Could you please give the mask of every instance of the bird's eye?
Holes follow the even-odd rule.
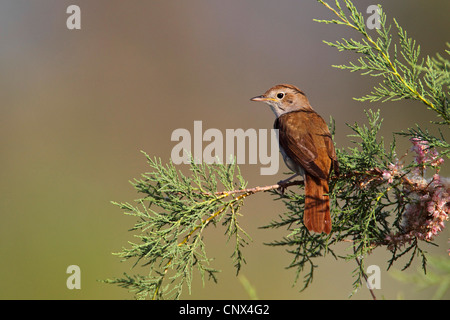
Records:
[[[285,95],[284,93],[278,93],[277,96],[278,99],[282,99]]]

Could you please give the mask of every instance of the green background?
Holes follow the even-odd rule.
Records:
[[[250,128],[271,128],[274,118],[271,110],[248,99],[279,83],[292,83],[306,92],[314,108],[327,120],[331,114],[336,120],[338,147],[347,146],[349,130],[344,124],[364,121],[364,108],[382,109],[383,133],[389,142],[393,132],[403,130],[417,123],[428,126],[435,115],[418,102],[360,103],[351,99],[369,92],[375,79],[335,69],[330,65],[345,63],[355,55],[339,53],[321,42],[358,36],[343,27],[312,22],[313,18],[330,18],[329,11],[315,1],[221,0],[159,1],[141,0],[119,1],[3,0],[0,5],[0,211],[0,299],[132,299],[125,289],[97,282],[130,271],[130,265],[111,255],[134,238],[128,230],[136,220],[126,216],[109,201],[131,202],[138,197],[128,181],[148,170],[141,149],[168,162],[174,142],[169,141],[172,131],[180,127],[193,131],[193,120],[203,120],[203,129]],[[337,261],[330,257],[315,260],[319,266],[312,285],[300,294],[300,286],[292,287],[294,270],[284,270],[292,258],[280,248],[266,247],[263,243],[282,238],[286,231],[258,230],[284,209],[281,203],[274,203],[267,194],[258,194],[246,200],[242,225],[254,240],[244,251],[247,263],[241,271],[262,299],[346,299],[352,289],[354,262]],[[381,2],[391,22],[393,17],[422,45],[422,53],[433,55],[444,50],[450,24],[447,14],[450,9],[450,1],[385,1]],[[212,266],[222,270],[217,285],[207,282],[205,286],[195,277],[192,295],[184,294],[182,298],[205,299],[244,299],[248,297],[231,264],[232,243],[225,247],[224,229],[210,227],[206,235],[207,251],[216,258]],[[386,270],[388,254],[382,247],[367,258],[366,265],[377,264],[381,269],[381,290],[374,291],[379,298],[396,299],[430,298],[435,290],[416,291],[413,286],[399,283]],[[242,166],[243,174],[251,186],[274,184],[286,169],[280,161],[280,173],[275,176],[260,176],[258,165]],[[72,4],[80,5],[82,30],[66,29],[66,8]],[[81,290],[68,290],[66,268],[73,263],[81,267]],[[436,240],[440,247],[424,246],[432,255],[447,255],[449,233],[446,229]],[[353,299],[370,299],[369,291],[362,287]],[[397,151],[406,152],[411,145],[400,138]],[[362,12],[374,2],[355,1]],[[441,173],[446,176],[450,173],[447,161]],[[418,259],[411,268],[411,272],[419,267]],[[340,252],[345,254],[347,246],[342,244]]]

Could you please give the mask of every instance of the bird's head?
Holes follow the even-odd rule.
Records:
[[[262,95],[251,98],[251,101],[263,102],[269,105],[277,117],[283,114],[294,111],[305,109],[310,110],[312,109],[306,96],[301,90],[294,86],[285,84],[281,84],[273,87],[268,90]]]

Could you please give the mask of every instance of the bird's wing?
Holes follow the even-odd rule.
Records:
[[[319,153],[325,152],[324,147],[328,155],[331,153],[328,141],[328,136],[334,153],[334,149],[328,129],[323,119],[315,112],[310,110],[306,111],[301,110],[284,114],[277,118],[273,127],[279,130],[279,141],[286,154],[294,161],[298,163],[303,167],[305,171],[314,176],[321,179],[328,179],[330,168],[330,157],[319,157]]]

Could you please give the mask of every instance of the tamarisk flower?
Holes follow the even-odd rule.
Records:
[[[437,167],[441,165],[444,161],[444,159],[440,157],[436,149],[431,149],[429,145],[428,141],[417,138],[411,138],[410,140],[413,145],[410,150],[416,153],[415,161],[423,168],[428,164],[433,167]]]
[[[387,236],[388,248],[392,248],[396,246],[411,242],[415,238],[427,241],[432,241],[434,237],[444,229],[445,223],[448,219],[450,211],[450,179],[442,177],[438,174],[434,174],[432,178],[427,180],[424,176],[424,170],[426,166],[439,167],[444,161],[435,149],[430,148],[428,142],[418,138],[412,138],[411,141],[413,145],[411,149],[416,153],[415,162],[419,165],[413,171],[405,176],[404,190],[410,202],[406,206],[402,217],[401,232]],[[389,164],[388,170],[383,171],[383,179],[388,180],[388,183],[392,183],[394,177],[404,174],[402,166],[393,164]]]
[[[382,178],[385,180],[388,180],[388,183],[392,183],[395,176],[399,176],[403,174],[403,166],[401,163],[397,162],[396,164],[389,163],[388,168],[390,170],[383,170],[382,174]]]

